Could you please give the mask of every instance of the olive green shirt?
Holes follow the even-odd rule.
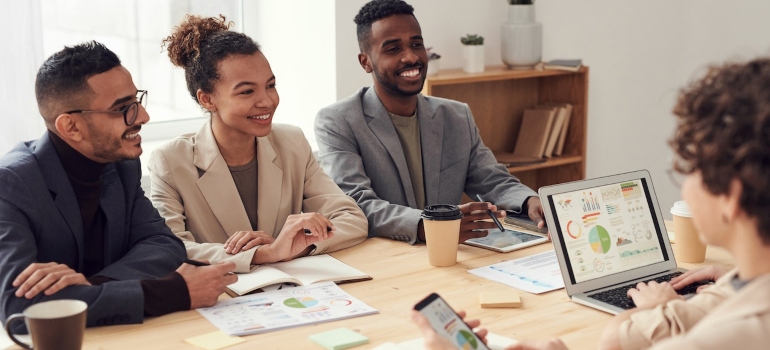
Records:
[[[426,198],[425,194],[422,157],[419,125],[416,113],[410,117],[398,116],[389,112],[390,117],[398,135],[401,144],[403,149],[417,205],[417,209],[423,209],[426,205]]]
[[[257,159],[255,156],[254,159],[246,164],[238,166],[228,166],[251,225],[253,231],[257,231],[258,219],[257,211],[258,205],[258,190]]]

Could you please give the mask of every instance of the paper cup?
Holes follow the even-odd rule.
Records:
[[[673,245],[674,254],[677,261],[689,263],[700,263],[705,260],[706,248],[706,244],[701,241],[698,233],[692,222],[692,215],[685,201],[677,201],[671,209],[671,213],[673,217],[674,226],[675,242]]]
[[[433,266],[440,267],[453,266],[457,261],[457,254],[459,237],[459,233],[462,214],[456,205],[450,205],[440,204],[425,207],[422,216],[428,254],[429,263]]]

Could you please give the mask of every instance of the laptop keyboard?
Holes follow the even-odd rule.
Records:
[[[639,282],[634,282],[634,283],[622,286],[612,289],[589,295],[586,295],[590,298],[598,300],[626,310],[633,308],[636,306],[631,298],[627,296],[628,289],[635,288]],[[709,282],[698,282],[689,285],[677,291],[678,295],[685,295],[695,293],[698,287]],[[655,281],[659,283],[669,281],[675,277],[681,275],[682,271],[669,274],[642,281],[646,283],[651,281]]]

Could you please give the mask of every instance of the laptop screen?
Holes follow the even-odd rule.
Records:
[[[621,273],[633,269],[668,260],[663,238],[658,232],[662,232],[653,216],[653,206],[646,179],[641,178],[597,187],[550,195],[549,200],[559,236],[569,273],[573,284]]]

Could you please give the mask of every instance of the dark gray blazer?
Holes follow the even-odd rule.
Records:
[[[324,169],[344,192],[355,199],[369,220],[369,237],[387,237],[414,243],[422,209],[417,207],[403,150],[392,121],[373,88],[364,88],[355,94],[319,111],[315,121],[315,132],[319,147],[319,160]],[[417,117],[419,121],[426,197],[427,204],[459,204],[464,191],[472,198],[479,194],[502,209],[519,210],[526,199],[537,194],[508,173],[506,168],[498,163],[489,149],[482,143],[468,104],[441,98],[420,95],[418,96]]]
[[[170,230],[146,197],[140,186],[141,170],[139,160],[126,161],[109,164],[104,170],[100,205],[106,216],[105,239],[105,268],[96,275],[118,280],[95,286],[70,286],[50,296],[40,294],[31,300],[16,297],[12,281],[32,262],[55,262],[67,265],[78,272],[83,272],[84,238],[82,221],[74,192],[47,132],[41,139],[20,144],[0,159],[0,293],[0,317],[4,322],[11,314],[21,312],[28,306],[38,302],[57,299],[78,299],[88,303],[87,326],[134,323],[142,323],[144,315],[144,298],[140,280],[166,276],[177,268],[186,256],[183,244]]]

